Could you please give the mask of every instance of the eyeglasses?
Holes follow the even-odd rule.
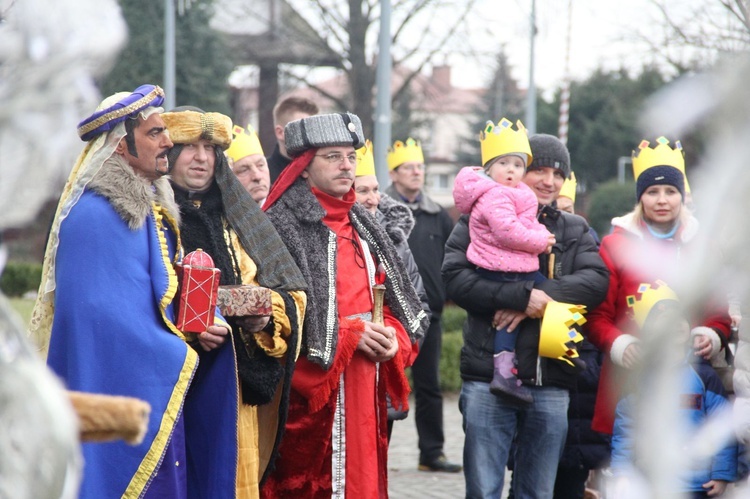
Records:
[[[330,164],[337,164],[339,165],[343,163],[346,158],[351,165],[356,166],[357,161],[357,157],[356,153],[352,153],[347,155],[342,155],[344,154],[334,152],[324,155],[317,154],[314,156],[324,158]]]

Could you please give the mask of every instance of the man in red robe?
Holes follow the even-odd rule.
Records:
[[[288,420],[275,469],[261,491],[263,497],[339,497],[376,498],[387,497],[387,423],[386,393],[397,407],[406,405],[409,388],[403,369],[414,361],[416,339],[424,333],[428,320],[402,262],[389,238],[375,219],[357,203],[353,186],[356,163],[355,149],[364,144],[360,118],[348,113],[313,116],[288,123],[285,130],[287,150],[294,158],[275,183],[264,206],[308,283],[308,305],[303,327],[302,351],[293,374]],[[386,286],[383,324],[372,322],[373,300],[372,286],[381,282]]]

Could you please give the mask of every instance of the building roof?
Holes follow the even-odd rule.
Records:
[[[211,26],[225,35],[229,49],[234,55],[234,61],[237,65],[250,64],[260,65],[285,63],[312,66],[341,66],[341,56],[331,49],[325,41],[305,19],[284,0],[255,0],[251,2],[239,0],[216,0],[215,13],[211,21]]]

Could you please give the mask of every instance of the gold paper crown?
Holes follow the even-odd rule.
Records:
[[[659,280],[654,282],[655,287],[648,283],[641,283],[638,288],[636,294],[627,296],[626,299],[628,306],[633,310],[633,317],[639,328],[643,327],[652,309],[660,303],[666,301],[677,302],[679,300],[675,292],[663,281]]]
[[[503,117],[496,126],[492,121],[487,121],[484,129],[480,132],[479,136],[481,147],[481,157],[482,165],[486,166],[489,161],[499,156],[515,153],[526,155],[526,167],[532,162],[532,156],[527,131],[519,119],[516,123],[517,130],[514,130],[510,121]]]
[[[248,124],[246,129],[236,125],[233,128],[233,137],[231,145],[225,152],[234,162],[248,156],[257,154],[264,155],[257,133],[252,126]]]
[[[559,193],[558,197],[562,196],[570,199],[575,202],[577,183],[575,177],[574,172],[571,171],[570,177],[565,180]]]
[[[364,146],[356,150],[357,159],[356,170],[356,177],[365,176],[376,176],[372,146],[372,142],[369,139],[365,141]]]
[[[190,110],[166,112],[161,115],[168,130],[172,142],[176,144],[189,144],[194,143],[201,139],[207,140],[223,149],[227,148],[232,143],[232,121],[228,116],[214,112],[202,113]]]
[[[563,360],[571,365],[575,365],[569,360],[579,357],[575,344],[583,341],[583,336],[572,326],[585,324],[586,320],[583,316],[586,312],[585,306],[559,302],[549,302],[546,307],[540,331],[539,350],[539,356]]]
[[[646,140],[642,140],[638,147],[638,150],[632,152],[632,159],[634,178],[636,181],[643,171],[654,166],[671,166],[679,170],[685,175],[685,167],[684,154],[680,140],[675,141],[675,147],[674,149],[669,146],[669,141],[666,137],[662,136],[656,140],[657,144],[654,148],[650,148],[650,142]]]
[[[414,162],[424,164],[424,157],[420,142],[412,138],[408,138],[405,143],[399,140],[398,139],[388,151],[387,160],[389,171],[393,170],[402,164],[408,162]]]

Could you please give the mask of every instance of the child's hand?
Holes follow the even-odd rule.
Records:
[[[708,482],[703,484],[702,486],[706,491],[708,497],[717,497],[723,495],[725,491],[727,486],[727,482],[723,480],[711,480]]]
[[[697,335],[693,337],[693,348],[696,356],[702,357],[707,360],[710,360],[712,352],[712,346],[710,338],[704,335]]]
[[[556,242],[555,235],[550,233],[548,237],[547,248],[546,247],[545,253],[550,254],[552,250],[552,248]]]

